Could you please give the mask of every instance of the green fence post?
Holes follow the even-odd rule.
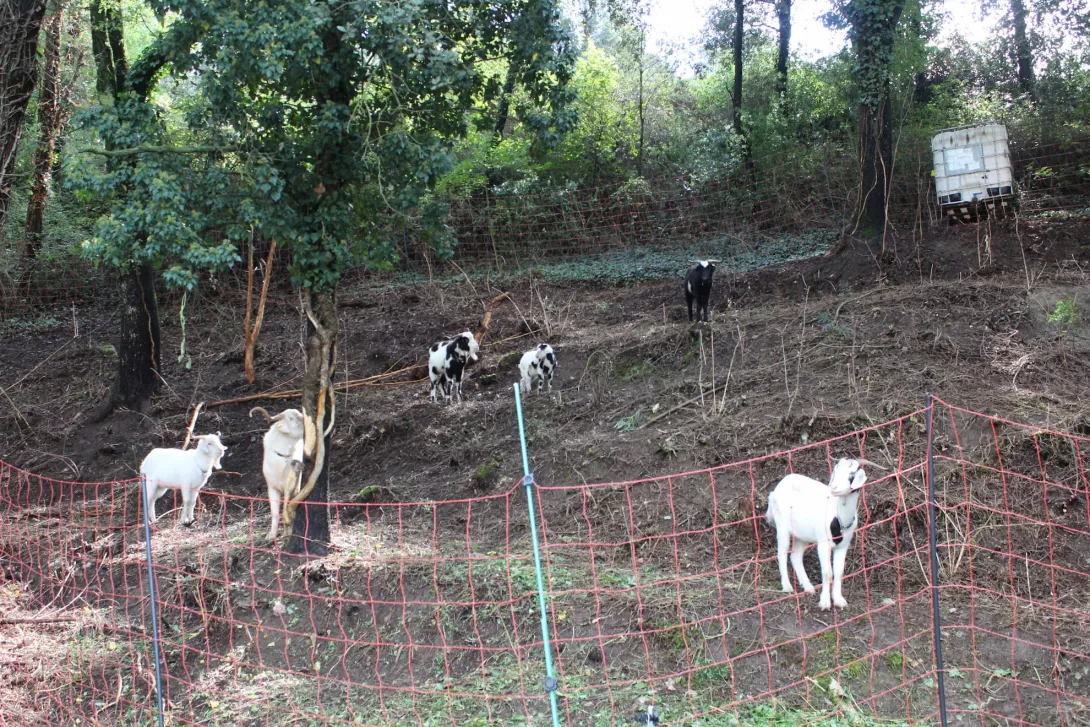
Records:
[[[548,623],[543,573],[541,565],[540,548],[537,534],[533,492],[534,479],[529,466],[523,417],[521,403],[520,384],[515,382],[514,389],[520,441],[524,472],[523,484],[526,492],[537,585],[538,601],[545,658],[546,674],[544,686],[549,695],[553,727],[560,727],[557,694],[558,683],[554,674]]]

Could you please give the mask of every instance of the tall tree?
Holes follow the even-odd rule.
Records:
[[[778,49],[776,71],[776,90],[781,99],[786,99],[788,88],[788,69],[790,53],[792,0],[775,0],[775,8],[777,19],[778,41]]]
[[[0,4],[0,243],[3,239],[7,210],[13,183],[16,155],[24,124],[26,109],[34,90],[37,77],[37,49],[41,27],[46,7],[46,0],[3,0]]]
[[[621,33],[621,45],[631,57],[637,72],[636,105],[638,136],[636,154],[637,174],[643,177],[646,140],[646,85],[645,81],[647,66],[647,37],[649,6],[648,0],[608,0],[608,6],[610,21]]]
[[[336,360],[338,284],[344,271],[362,262],[387,266],[394,255],[388,228],[411,215],[419,199],[451,165],[450,144],[466,132],[468,112],[482,101],[495,101],[501,90],[499,79],[485,72],[486,60],[507,57],[532,108],[519,110],[520,121],[535,131],[541,143],[550,143],[570,122],[564,112],[575,47],[561,24],[556,0],[470,0],[456,4],[431,0],[267,0],[257,5],[243,0],[168,0],[160,8],[177,14],[165,35],[177,75],[197,75],[204,99],[202,126],[229,130],[235,147],[244,151],[261,205],[257,229],[289,250],[292,280],[299,286],[306,319],[306,364],[301,405],[306,418],[304,486],[295,501],[285,506],[294,515],[290,551],[322,555],[329,545],[328,495],[335,409],[332,380]]]
[[[80,127],[94,131],[103,148],[91,147],[80,154],[67,182],[83,197],[97,198],[110,206],[110,212],[97,222],[94,237],[83,246],[83,253],[118,270],[121,292],[118,379],[92,419],[104,418],[119,405],[141,409],[160,386],[162,350],[155,285],[157,272],[165,267],[165,278],[172,284],[193,287],[196,267],[223,267],[239,259],[233,242],[242,235],[233,220],[247,217],[247,206],[230,195],[231,185],[217,166],[210,172],[187,156],[198,149],[173,149],[159,110],[147,102],[168,56],[162,37],[153,41],[130,68],[126,54],[121,12],[115,2],[92,0],[89,7],[98,103],[85,107],[75,120]],[[209,227],[224,231],[224,240],[206,245],[202,233]],[[195,31],[183,39],[193,45],[201,36]],[[172,41],[183,44],[182,33],[176,33]],[[106,161],[87,160],[91,155]]]
[[[139,409],[159,389],[161,361],[161,338],[155,284],[155,272],[150,261],[135,262],[126,259],[119,267],[122,275],[122,297],[118,354],[119,365],[117,381],[109,396],[94,417],[106,417],[118,404]],[[123,37],[123,22],[119,7],[113,3],[91,0],[89,9],[92,45],[96,68],[96,87],[101,104],[120,108],[125,100],[128,66]],[[136,102],[145,101],[147,86]],[[106,149],[111,150],[116,146],[111,138]],[[112,160],[108,160],[107,167],[116,165]]]
[[[1024,0],[1010,0],[1015,43],[1016,58],[1019,84],[1023,93],[1031,99],[1037,102],[1036,78],[1034,68],[1034,55],[1029,36],[1026,5]]]
[[[742,120],[743,86],[743,63],[745,19],[745,0],[734,0],[734,23],[732,41],[733,79],[731,100],[732,104],[732,118],[734,131],[740,138],[745,139],[745,133]]]
[[[62,29],[65,13],[65,0],[54,0],[45,26],[44,59],[40,76],[37,114],[39,129],[38,145],[34,155],[33,166],[34,179],[27,208],[25,257],[31,259],[35,257],[40,245],[47,201],[52,187],[52,177],[57,141],[68,113],[67,92],[61,88],[62,44]]]
[[[890,94],[895,32],[907,0],[839,0],[837,7],[842,22],[847,22],[854,60],[853,70],[859,96],[857,109],[859,130],[860,176],[859,218],[867,235],[874,235],[885,230],[887,201],[893,168],[893,153]]]

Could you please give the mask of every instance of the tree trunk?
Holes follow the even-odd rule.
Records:
[[[121,312],[121,336],[119,349],[118,403],[132,409],[140,410],[160,386],[161,340],[155,292],[155,272],[150,263],[145,263],[133,270],[122,275],[123,300]]]
[[[302,391],[302,408],[305,419],[305,463],[310,472],[304,474],[304,485],[294,502],[285,504],[285,518],[292,518],[291,540],[287,549],[289,553],[316,556],[328,555],[331,540],[329,526],[329,494],[330,458],[335,408],[332,385],[332,376],[336,360],[336,344],[338,325],[335,290],[315,292],[308,288],[303,290],[303,303],[307,318],[307,359]]]
[[[788,66],[790,50],[791,28],[791,18],[792,0],[776,0],[776,10],[778,21],[778,51],[776,71],[776,90],[782,100],[786,98],[788,86]]]
[[[905,5],[905,0],[853,0],[847,12],[852,26],[850,33],[856,67],[855,74],[860,96],[858,108],[860,167],[860,194],[857,218],[868,238],[885,232],[887,201],[893,169],[892,142],[892,128],[890,116],[890,80],[895,32]]]
[[[34,179],[31,196],[28,204],[26,226],[26,244],[24,248],[24,258],[30,260],[36,256],[41,243],[45,210],[51,187],[55,147],[63,122],[63,113],[60,104],[61,33],[64,7],[63,0],[59,0],[53,13],[47,21],[44,59],[39,86],[38,116],[39,126],[38,146],[34,156]]]
[[[889,104],[888,93],[875,110],[868,104],[860,104],[858,109],[860,129],[861,169],[861,182],[862,188],[861,211],[864,235],[870,237],[881,233],[886,224],[886,209],[892,169],[892,129],[888,112]]]
[[[494,129],[495,135],[492,143],[497,143],[503,137],[510,113],[510,99],[515,89],[516,71],[514,67],[513,61],[509,61],[510,64],[508,68],[501,96],[498,105],[496,123]]]
[[[734,72],[732,95],[733,127],[736,134],[740,137],[745,137],[742,120],[743,58],[744,22],[745,4],[744,0],[734,0],[735,10],[735,24],[732,43]]]
[[[123,31],[122,18],[117,7],[110,3],[104,6],[100,0],[90,0],[90,15],[92,50],[96,64],[96,89],[100,96],[108,97],[110,101],[115,101],[124,88],[128,69],[123,39]]]
[[[646,27],[641,23],[639,33],[638,58],[637,58],[639,74],[638,105],[639,133],[637,157],[637,173],[642,178],[644,174],[645,121],[644,75],[645,69],[645,53]]]
[[[1022,90],[1032,101],[1037,101],[1035,72],[1033,66],[1033,52],[1029,40],[1027,26],[1026,10],[1024,0],[1011,0],[1011,7],[1013,19],[1019,83]]]
[[[33,93],[37,77],[36,66],[38,41],[47,0],[4,0],[0,5],[0,241],[3,241],[7,209],[12,187],[16,153],[24,125],[26,108]]]

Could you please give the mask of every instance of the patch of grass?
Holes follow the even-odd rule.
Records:
[[[60,326],[61,322],[56,318],[50,315],[40,315],[33,318],[12,318],[5,322],[5,327],[12,331],[21,331],[46,330]]]
[[[858,679],[864,676],[866,670],[863,661],[856,661],[843,667],[841,671],[845,679]]]
[[[633,362],[618,362],[617,369],[617,374],[625,383],[630,382],[635,380],[644,379],[652,375],[656,369],[654,365],[651,361],[644,359]]]
[[[1081,310],[1073,294],[1068,294],[1056,303],[1054,310],[1047,314],[1047,319],[1049,323],[1066,327],[1072,327],[1077,325],[1081,319]]]
[[[615,430],[623,432],[632,432],[638,429],[643,419],[643,409],[638,409],[635,413],[627,417],[622,418],[617,421],[614,426]]]
[[[888,652],[885,657],[886,663],[890,670],[896,673],[900,673],[902,670],[905,663],[905,658],[902,652]]]
[[[371,502],[375,500],[380,493],[381,487],[376,484],[363,487],[355,496],[354,500],[357,502]]]
[[[849,326],[835,323],[832,314],[826,311],[821,311],[816,316],[816,322],[822,332],[827,338],[849,340],[852,336],[852,331]]]
[[[500,478],[500,464],[494,460],[492,462],[479,466],[472,476],[472,488],[479,490],[486,490],[490,489],[496,485]]]

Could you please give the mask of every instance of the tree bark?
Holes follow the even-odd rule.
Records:
[[[886,209],[893,168],[892,144],[892,126],[890,116],[890,73],[896,29],[905,5],[905,0],[853,0],[847,11],[852,28],[850,33],[856,62],[856,80],[859,87],[860,99],[858,107],[860,170],[860,193],[858,215],[865,236],[870,237],[883,233],[887,222]]]
[[[745,0],[734,0],[735,10],[735,23],[732,44],[734,71],[732,94],[733,129],[739,137],[745,137],[742,121],[743,60],[744,24]]]
[[[642,19],[638,30],[639,34],[638,55],[637,61],[639,74],[638,105],[639,134],[637,156],[637,172],[640,177],[644,176],[645,121],[645,105],[644,90],[646,28]]]
[[[860,104],[858,109],[861,156],[862,216],[864,235],[868,237],[879,234],[884,228],[886,221],[886,207],[891,180],[892,160],[892,128],[889,116],[889,101],[887,96],[874,110],[869,104]]]
[[[103,5],[100,0],[91,0],[89,7],[91,28],[92,50],[96,64],[96,89],[99,95],[115,101],[125,86],[128,68],[123,39],[123,31],[122,18],[118,9],[112,4]]]
[[[792,0],[776,0],[776,10],[778,21],[778,51],[776,71],[776,91],[781,98],[786,99],[788,87],[788,65],[790,52]]]
[[[119,351],[118,403],[133,409],[141,409],[150,397],[159,389],[161,362],[161,340],[155,290],[155,272],[150,263],[144,263],[135,269],[122,275],[123,300],[121,314],[121,335]]]
[[[1023,92],[1034,102],[1038,100],[1037,96],[1033,52],[1029,40],[1027,26],[1027,14],[1024,0],[1011,0],[1011,10],[1012,10],[1019,84]]]
[[[16,154],[24,124],[26,110],[37,80],[37,47],[47,0],[4,0],[0,5],[0,243],[3,239],[7,210],[12,188]]]
[[[40,247],[46,206],[51,189],[56,142],[62,127],[64,114],[60,101],[61,33],[64,10],[63,0],[58,0],[54,11],[46,23],[46,34],[43,64],[39,86],[38,116],[39,126],[38,146],[34,156],[34,180],[27,210],[26,231],[26,241],[23,257],[29,260],[35,258]]]
[[[303,304],[307,319],[307,359],[302,391],[302,408],[305,419],[305,464],[310,473],[305,475],[303,488],[293,502],[285,504],[285,519],[292,518],[291,539],[287,549],[289,553],[311,556],[328,555],[331,540],[329,526],[329,496],[330,458],[335,410],[332,379],[336,358],[336,343],[338,328],[335,290],[315,292],[308,288],[303,290]]]

